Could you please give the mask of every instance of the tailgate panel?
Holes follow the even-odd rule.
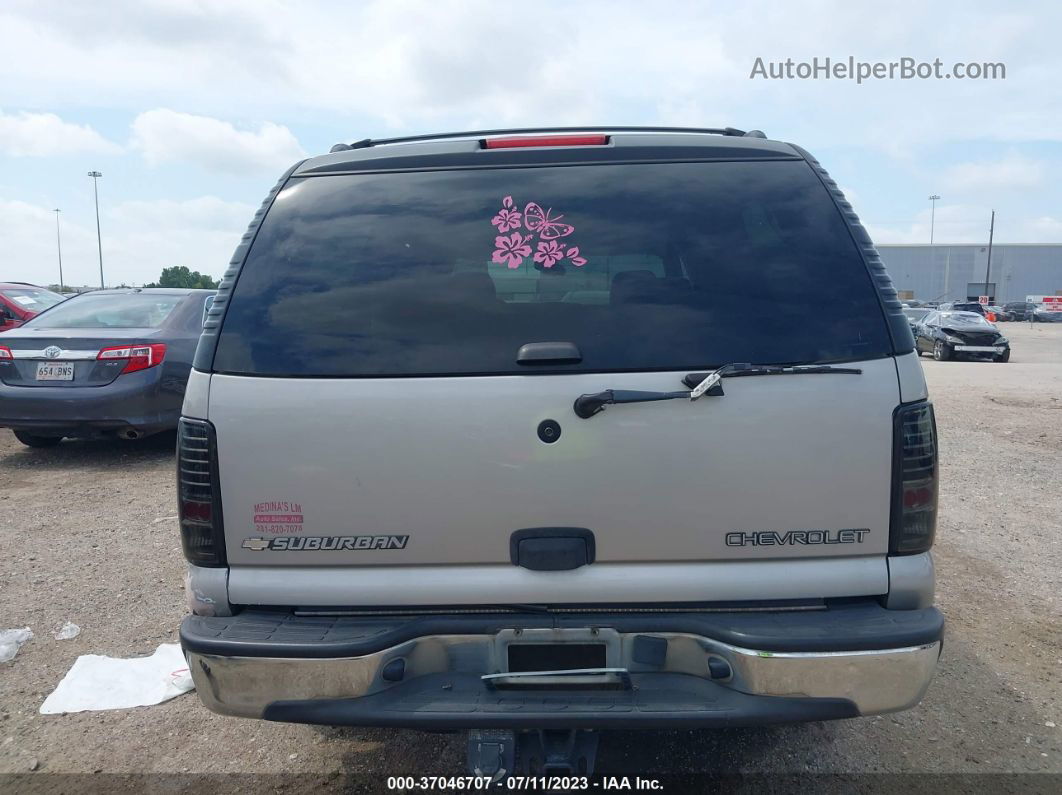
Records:
[[[678,390],[685,372],[436,378],[294,379],[213,375],[208,416],[217,429],[228,558],[231,565],[366,566],[509,564],[509,537],[516,530],[535,527],[584,527],[595,532],[598,563],[750,560],[882,555],[887,551],[890,505],[892,414],[899,400],[896,370],[891,358],[860,363],[863,375],[809,375],[724,379],[724,397],[618,406],[585,421],[573,415],[572,402],[578,395],[610,388]],[[544,418],[558,421],[563,433],[554,445],[540,442],[535,429]],[[736,546],[727,539],[756,538]]]
[[[815,558],[689,563],[608,564],[603,562],[566,572],[537,572],[509,565],[433,566],[377,566],[360,568],[353,577],[349,568],[301,566],[233,566],[228,577],[228,597],[235,604],[329,607],[373,606],[416,607],[435,605],[549,604],[611,604],[752,602],[771,600],[796,600],[879,595],[889,592],[889,574],[885,555],[844,558]]]

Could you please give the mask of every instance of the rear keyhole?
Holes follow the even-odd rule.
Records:
[[[555,420],[547,419],[540,423],[537,430],[538,436],[541,441],[548,444],[556,442],[560,438],[561,432],[561,427]]]

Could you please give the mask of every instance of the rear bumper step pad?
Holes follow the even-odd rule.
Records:
[[[918,610],[887,610],[874,600],[849,603],[834,604],[823,610],[778,612],[638,613],[588,613],[406,616],[364,617],[297,616],[288,610],[248,609],[232,617],[189,617],[181,624],[181,642],[186,651],[225,656],[328,659],[372,654],[419,637],[443,635],[492,635],[504,629],[607,627],[623,633],[683,633],[705,637],[736,646],[770,652],[842,652],[910,647],[937,642],[943,637],[944,616],[934,607]]]
[[[498,691],[488,688],[474,675],[433,674],[420,677],[380,693],[359,698],[282,701],[271,703],[261,716],[267,720],[330,725],[456,729],[530,728],[654,728],[742,726],[857,717],[859,713],[853,702],[841,699],[769,698],[737,692],[708,681],[680,674],[632,675],[633,689],[580,692],[564,691]]]

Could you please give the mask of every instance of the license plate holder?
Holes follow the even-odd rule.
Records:
[[[37,362],[36,377],[36,381],[72,381],[74,378],[74,362],[48,361],[47,362]]]

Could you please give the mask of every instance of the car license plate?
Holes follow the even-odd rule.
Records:
[[[36,376],[36,380],[41,381],[68,381],[74,379],[74,364],[71,362],[39,362],[37,366]]]

